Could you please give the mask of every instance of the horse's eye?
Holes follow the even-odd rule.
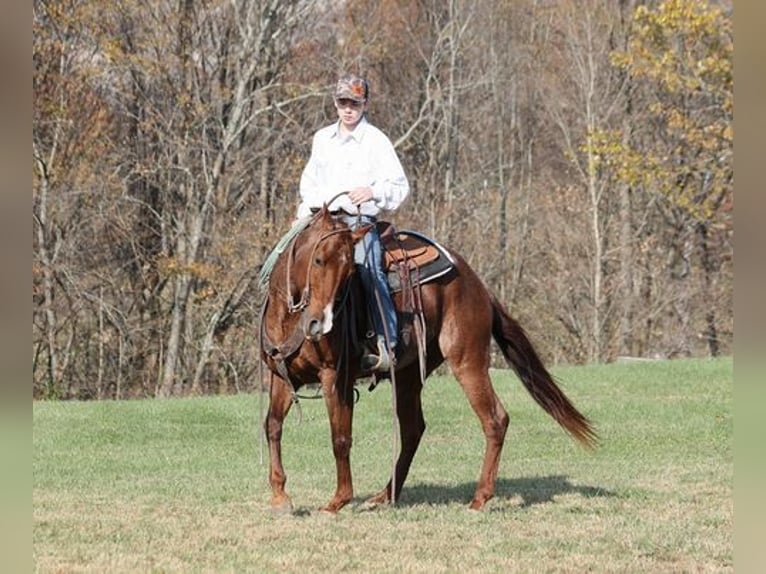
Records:
[[[324,262],[322,258],[318,256],[317,255],[314,259],[314,264],[321,267],[322,266],[324,265]]]

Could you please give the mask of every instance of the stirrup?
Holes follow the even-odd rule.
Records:
[[[362,368],[366,371],[375,371],[386,372],[390,370],[392,362],[391,357],[391,352],[386,350],[386,346],[384,341],[378,340],[378,355],[371,352],[366,353],[362,356],[361,363]]]
[[[381,355],[377,355],[370,353],[363,356],[361,360],[361,366],[366,371],[389,371],[391,364],[389,354],[384,351]]]

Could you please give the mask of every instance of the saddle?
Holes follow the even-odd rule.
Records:
[[[431,239],[419,233],[408,230],[398,231],[387,221],[377,221],[376,226],[381,241],[388,284],[392,293],[401,293],[398,307],[400,342],[407,346],[414,340],[416,348],[421,381],[425,383],[426,371],[426,324],[419,286],[444,276],[456,269],[456,263],[452,255],[443,247]],[[389,374],[376,372],[374,381],[370,387],[371,391],[381,379],[387,378]]]
[[[391,293],[402,291],[404,285],[411,288],[434,280],[445,275],[455,268],[455,262],[451,254],[443,247],[431,239],[417,232],[407,230],[397,231],[389,222],[381,221],[376,224],[384,252],[384,264]]]

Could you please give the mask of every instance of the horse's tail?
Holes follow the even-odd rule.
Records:
[[[598,437],[591,422],[578,411],[555,382],[553,378],[544,366],[540,358],[522,327],[509,315],[499,301],[491,294],[493,312],[492,333],[504,356],[536,403],[541,407],[563,428],[582,444],[591,449],[597,445]]]

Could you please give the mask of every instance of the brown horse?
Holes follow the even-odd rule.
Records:
[[[287,512],[293,508],[285,489],[286,475],[282,464],[281,441],[283,422],[301,386],[319,382],[329,415],[333,450],[336,462],[337,484],[334,496],[321,510],[334,513],[351,501],[353,494],[350,460],[355,379],[367,374],[360,372],[361,351],[351,341],[356,319],[350,309],[361,308],[361,290],[354,274],[353,245],[370,227],[353,231],[344,223],[335,220],[325,206],[279,257],[273,270],[261,323],[261,354],[271,373],[269,408],[264,425],[269,447],[272,508]],[[456,262],[455,271],[419,288],[425,320],[425,376],[446,360],[482,425],[486,441],[483,465],[470,508],[478,511],[493,497],[500,456],[509,419],[491,383],[488,371],[490,362],[490,338],[495,339],[504,356],[533,398],[560,425],[584,446],[593,447],[598,439],[590,422],[574,406],[554,382],[521,326],[508,314],[459,254],[451,252]],[[371,505],[387,503],[397,499],[426,426],[421,405],[421,369],[414,340],[399,346],[394,375],[396,412],[399,423],[401,449],[391,478],[385,488],[368,500]],[[394,301],[400,310],[402,294],[397,292]]]

